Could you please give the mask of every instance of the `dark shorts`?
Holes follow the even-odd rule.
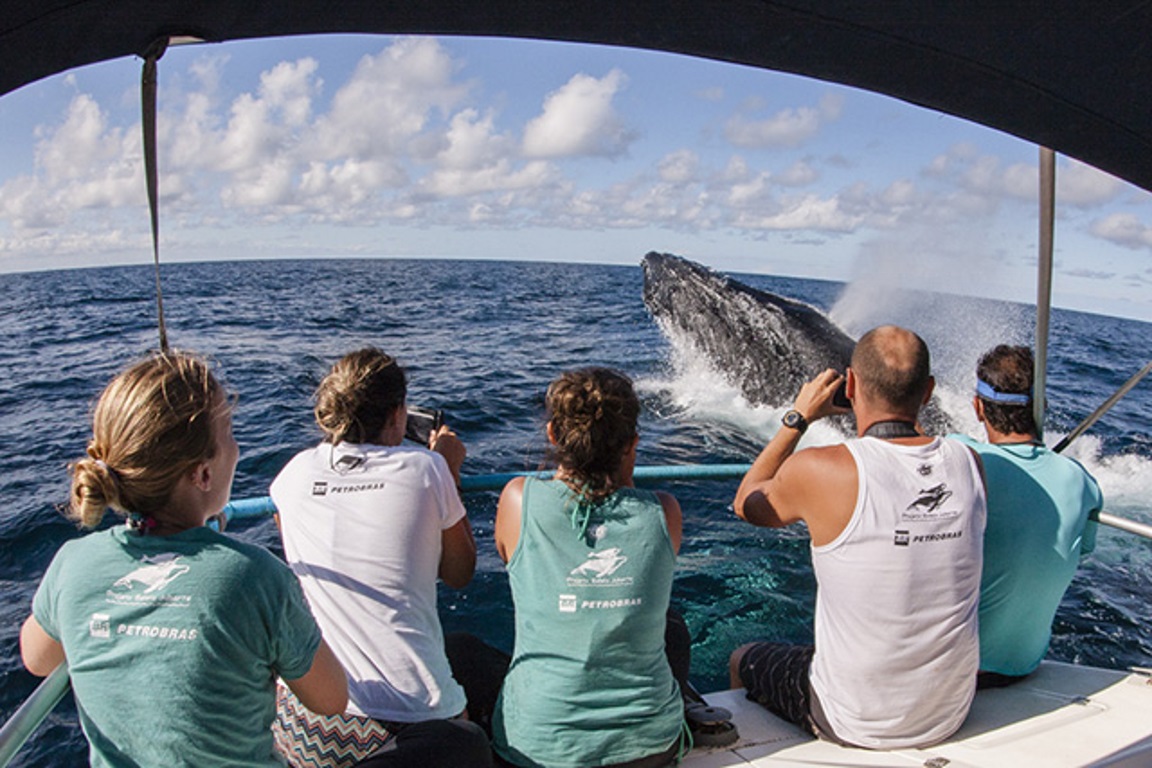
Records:
[[[461,720],[432,720],[408,724],[390,724],[395,730],[395,739],[357,764],[355,768],[491,768],[493,762],[488,739],[481,727],[469,721]]]
[[[627,762],[601,766],[601,768],[669,768],[679,762],[682,746],[679,739],[665,751]],[[506,761],[498,754],[493,753],[495,768],[520,768],[516,764]]]
[[[814,646],[793,645],[767,642],[760,642],[751,646],[741,659],[738,672],[742,683],[747,691],[747,698],[760,704],[779,717],[803,728],[813,735],[837,743],[844,743],[834,735],[810,683],[810,670],[814,652]]]
[[[1027,678],[1029,675],[1006,675],[994,672],[979,671],[977,677],[977,690],[1004,687],[1017,683]]]

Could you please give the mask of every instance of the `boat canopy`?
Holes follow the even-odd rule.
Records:
[[[1146,91],[1152,79],[1152,2],[1141,0],[973,0],[962,2],[827,0],[488,0],[470,4],[451,0],[195,0],[0,0],[0,95],[47,76],[90,63],[144,53],[161,37],[191,37],[210,42],[280,36],[332,33],[434,34],[530,38],[615,45],[674,52],[792,73],[862,88],[987,125],[1077,159],[1152,191],[1152,102]]]

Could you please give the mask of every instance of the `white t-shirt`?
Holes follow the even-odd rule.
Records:
[[[466,514],[444,457],[421,447],[323,443],[294,457],[271,484],[271,495],[277,507],[287,563],[297,575],[325,639],[349,676],[349,713],[390,721],[409,722],[456,716],[466,708],[466,698],[462,687],[452,678],[437,612],[436,585],[442,549],[441,533],[458,523]]]
[[[972,453],[959,443],[937,439],[923,446],[906,446],[868,437],[846,443],[857,464],[858,496],[854,512],[843,532],[831,543],[812,547],[813,566],[818,585],[811,683],[835,736],[850,743],[874,749],[928,746],[950,736],[963,723],[974,695],[979,654],[977,616],[986,510],[985,491]]]

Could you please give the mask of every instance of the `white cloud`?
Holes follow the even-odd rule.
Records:
[[[278,109],[285,123],[291,126],[304,124],[311,115],[313,97],[322,88],[322,81],[314,76],[318,68],[318,63],[313,58],[307,58],[292,62],[281,62],[272,69],[261,74],[260,93],[263,99]]]
[[[330,110],[317,121],[311,140],[303,149],[312,157],[327,159],[372,159],[403,152],[411,140],[419,135],[426,125],[432,110],[445,114],[461,102],[467,92],[467,86],[453,81],[456,64],[437,41],[424,38],[406,38],[395,43],[376,56],[366,56],[361,59],[348,82],[338,89],[332,100]]]
[[[798,199],[786,202],[782,210],[773,214],[759,217],[747,215],[738,216],[736,222],[738,226],[756,229],[783,230],[810,230],[832,232],[851,232],[863,223],[865,217],[858,215],[850,215],[844,212],[837,197],[823,198],[813,195],[809,195]]]
[[[1115,277],[1117,273],[1108,271],[1085,269],[1071,269],[1063,272],[1062,274],[1072,277],[1095,280],[1109,280]]]
[[[465,109],[453,116],[446,137],[447,146],[438,154],[437,161],[442,168],[461,170],[481,168],[492,164],[507,156],[513,148],[513,142],[509,137],[495,134],[494,119],[492,112],[481,118],[475,109]]]
[[[0,212],[21,237],[39,238],[43,229],[62,226],[84,211],[142,205],[145,199],[138,131],[128,131],[109,125],[106,114],[90,96],[81,93],[72,99],[59,127],[38,129],[33,174],[13,177],[0,184]]]
[[[738,208],[749,207],[770,200],[769,173],[763,172],[745,180],[732,184],[726,195],[726,200],[729,205]]]
[[[775,182],[785,186],[796,187],[807,186],[819,180],[819,174],[806,160],[799,160],[783,172],[774,177]]]
[[[75,230],[62,232],[56,231],[45,231],[30,236],[8,239],[0,238],[0,253],[47,256],[55,257],[75,255],[91,256],[97,254],[121,254],[126,251],[146,252],[151,242],[142,236],[129,237],[120,228],[95,233]]]
[[[680,149],[663,157],[657,164],[659,176],[663,181],[674,184],[684,184],[694,180],[698,171],[700,159],[696,152],[686,149]]]
[[[247,169],[244,173],[233,176],[233,181],[222,190],[221,201],[226,207],[261,208],[272,207],[290,203],[293,199],[293,168],[286,158],[281,157]]]
[[[1070,161],[1058,168],[1056,175],[1057,188],[1056,195],[1057,203],[1084,208],[1100,206],[1113,200],[1119,195],[1123,186],[1119,180],[1092,167],[1076,161]]]
[[[1012,198],[1029,201],[1037,201],[1039,186],[1039,172],[1037,166],[1022,164],[1013,164],[1004,170],[1002,174],[993,183],[1001,189],[999,193]],[[989,188],[989,192],[997,192],[996,188]]]
[[[829,94],[822,98],[818,106],[785,109],[764,120],[752,120],[739,113],[731,117],[725,125],[725,137],[734,145],[747,148],[796,147],[816,135],[825,124],[839,119],[844,99],[838,94]]]
[[[991,199],[1008,199],[1035,202],[1039,197],[1039,174],[1038,163],[1015,163],[1005,167],[999,157],[983,154],[975,146],[966,143],[954,146],[945,154],[937,156],[923,170],[923,176],[957,182],[964,191]],[[1056,173],[1056,205],[1080,208],[1098,207],[1113,201],[1120,193],[1123,186],[1117,179],[1093,168],[1073,160],[1059,161]]]
[[[522,147],[525,156],[535,158],[556,158],[580,156],[618,156],[624,153],[634,137],[627,131],[612,105],[613,97],[627,84],[627,78],[619,69],[613,69],[604,77],[599,79],[583,74],[574,75],[564,86],[546,96],[541,114],[529,121],[524,130]]]
[[[555,183],[558,175],[553,165],[544,161],[534,161],[519,169],[514,169],[508,160],[502,160],[479,169],[462,170],[458,169],[440,169],[429,175],[420,186],[424,190],[439,197],[455,197],[490,192],[541,188]]]
[[[908,206],[915,202],[917,194],[917,189],[914,183],[909,180],[902,179],[893,182],[889,187],[885,189],[880,198],[881,202],[887,206]]]
[[[1124,213],[1116,213],[1094,222],[1090,229],[1093,235],[1130,249],[1152,248],[1152,228],[1139,220],[1135,215]]]

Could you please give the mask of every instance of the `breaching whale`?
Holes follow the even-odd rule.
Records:
[[[752,405],[780,406],[791,402],[804,382],[828,367],[843,372],[848,365],[855,342],[816,307],[750,287],[706,267],[674,255],[649,252],[642,261],[644,276],[643,299],[647,309],[667,335],[684,338],[707,358]]]
[[[646,308],[670,338],[686,339],[754,406],[780,407],[791,403],[804,383],[826,368],[846,371],[856,342],[817,308],[809,304],[756,289],[679,256],[650,252],[642,260],[644,275],[643,297]],[[928,434],[944,434],[955,429],[934,396],[921,412],[920,421]],[[839,422],[849,432],[849,421]]]

